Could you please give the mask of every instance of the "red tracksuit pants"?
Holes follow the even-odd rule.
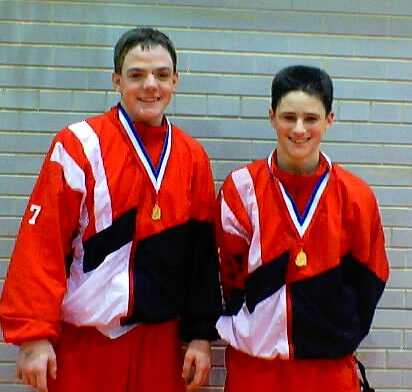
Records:
[[[337,359],[327,360],[318,360],[314,359],[306,360],[267,360],[250,356],[229,346],[226,350],[226,364],[227,372],[225,392],[359,392],[360,388],[354,360],[352,355]]]
[[[80,328],[65,324],[63,330],[61,338],[56,348],[57,362],[57,381],[48,379],[49,392],[181,392],[185,390],[183,380],[181,376],[182,368],[182,356],[181,343],[178,337],[178,324],[175,320],[166,323],[147,325],[140,325],[117,339],[109,339],[93,328],[84,327]]]

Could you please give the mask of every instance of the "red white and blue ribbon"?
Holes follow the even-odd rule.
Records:
[[[326,186],[330,177],[331,161],[327,155],[321,152],[328,164],[328,169],[319,179],[315,185],[310,198],[306,206],[303,214],[301,215],[295,203],[284,187],[280,180],[274,176],[275,179],[279,185],[280,190],[290,216],[295,227],[301,238],[304,236],[306,230],[310,224]],[[273,151],[268,158],[268,166],[272,174]]]
[[[118,109],[119,118],[130,139],[139,158],[142,163],[149,178],[157,194],[161,186],[170,154],[171,148],[172,127],[167,117],[165,117],[167,124],[167,129],[164,140],[161,154],[159,160],[158,164],[155,168],[151,161],[150,157],[139,135],[137,130],[132,121],[123,107],[120,104]]]

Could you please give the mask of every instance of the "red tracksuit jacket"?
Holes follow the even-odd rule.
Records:
[[[118,106],[103,114],[72,125],[59,132],[53,141],[23,217],[0,303],[0,315],[5,341],[15,343],[42,338],[55,339],[59,334],[61,321],[83,326],[94,326],[106,335],[115,338],[126,332],[138,322],[154,323],[177,318],[181,319],[181,331],[183,339],[204,338],[215,338],[214,324],[221,307],[213,224],[214,186],[207,156],[202,147],[177,127],[169,125],[158,167],[152,167],[142,144],[127,131],[127,122]]]

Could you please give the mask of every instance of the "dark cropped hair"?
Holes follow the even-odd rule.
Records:
[[[140,46],[144,51],[157,46],[161,46],[169,52],[173,63],[173,71],[176,72],[176,68],[177,60],[176,51],[172,42],[168,36],[158,30],[151,28],[135,28],[125,32],[116,43],[114,51],[114,69],[115,73],[120,74],[123,66],[124,60],[128,52],[136,46]]]
[[[272,82],[271,97],[272,95],[271,108],[275,111],[282,97],[293,91],[302,91],[310,95],[316,96],[320,99],[324,106],[327,115],[332,111],[333,93],[333,85],[330,76],[322,69],[315,67],[300,65],[285,67],[276,74]]]

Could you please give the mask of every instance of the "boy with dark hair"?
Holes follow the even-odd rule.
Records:
[[[282,70],[275,76],[272,86],[272,103],[269,113],[270,121],[277,134],[277,147],[267,159],[259,160],[233,172],[224,182],[219,197],[218,236],[221,264],[221,277],[225,302],[225,313],[217,323],[218,332],[229,344],[226,355],[227,375],[225,392],[301,391],[310,392],[320,391],[353,392],[360,390],[353,353],[369,331],[376,306],[388,277],[388,264],[384,246],[384,237],[377,201],[366,183],[330,160],[320,149],[321,139],[334,120],[332,109],[333,88],[329,75],[318,68],[303,66],[291,66]]]
[[[198,143],[169,122],[164,112],[174,93],[178,79],[175,47],[165,34],[150,28],[136,28],[125,33],[115,46],[113,84],[121,97],[119,104],[103,114],[69,126],[58,133],[52,143],[23,217],[0,303],[0,317],[5,340],[21,346],[17,366],[18,377],[39,391],[176,392],[185,390],[185,380],[189,390],[205,382],[210,365],[210,341],[216,337],[215,324],[221,305],[213,221],[214,185],[207,155]],[[180,337],[189,343],[183,361]]]

